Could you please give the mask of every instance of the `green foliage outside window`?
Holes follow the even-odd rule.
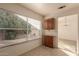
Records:
[[[29,34],[31,31],[31,25],[30,24],[25,21],[21,18],[10,12],[5,11],[7,10],[1,9],[0,10],[0,28],[18,28],[16,29],[22,28],[24,30],[21,30],[25,33],[23,34],[27,34],[27,31],[28,31]],[[15,39],[17,34],[16,30],[5,30],[5,34],[6,40],[8,40]],[[27,30],[27,26],[28,23],[28,27],[29,30]]]

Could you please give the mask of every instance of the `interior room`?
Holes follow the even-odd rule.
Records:
[[[79,32],[79,3],[0,3],[0,56],[78,56],[79,54],[79,36],[78,38]]]

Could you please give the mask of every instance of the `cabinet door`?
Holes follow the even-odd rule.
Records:
[[[50,30],[51,29],[55,29],[55,19],[48,19],[44,21],[43,24],[44,29]]]
[[[53,46],[53,37],[52,36],[48,36],[46,42],[47,40],[46,44],[47,46],[52,48]]]
[[[53,36],[44,36],[43,41],[43,45],[47,46],[52,48],[53,46]]]
[[[48,29],[55,29],[55,19],[49,19],[48,22]]]

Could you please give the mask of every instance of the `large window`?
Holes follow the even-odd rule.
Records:
[[[14,44],[18,42],[29,40],[32,40],[37,39],[41,37],[41,22],[37,20],[30,18],[17,14],[10,12],[4,9],[0,9],[0,45],[4,45],[5,43],[3,42],[6,42],[6,44],[9,43],[7,44],[11,43],[9,44]]]
[[[28,29],[30,32],[28,34],[28,40],[31,40],[36,39],[41,37],[41,22],[37,20],[30,18],[28,18]],[[29,26],[29,24],[30,24],[30,25]],[[30,27],[30,28],[29,29],[29,27]]]

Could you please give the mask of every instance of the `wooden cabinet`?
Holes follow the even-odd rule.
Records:
[[[44,20],[44,22],[43,22],[43,29],[46,30],[49,32],[49,30],[55,30],[55,19],[54,18],[49,18],[49,19]],[[45,31],[44,31],[44,35],[43,35],[43,45],[47,46],[47,47],[50,47],[53,48],[53,40],[54,40],[54,36],[51,35],[47,35],[47,34],[49,34],[48,32],[47,34],[45,33]],[[46,35],[45,35],[46,34]]]
[[[50,30],[55,28],[55,19],[53,18],[48,19],[44,20],[43,25],[44,29]]]
[[[53,48],[53,38],[55,37],[51,36],[43,36],[43,45]]]

